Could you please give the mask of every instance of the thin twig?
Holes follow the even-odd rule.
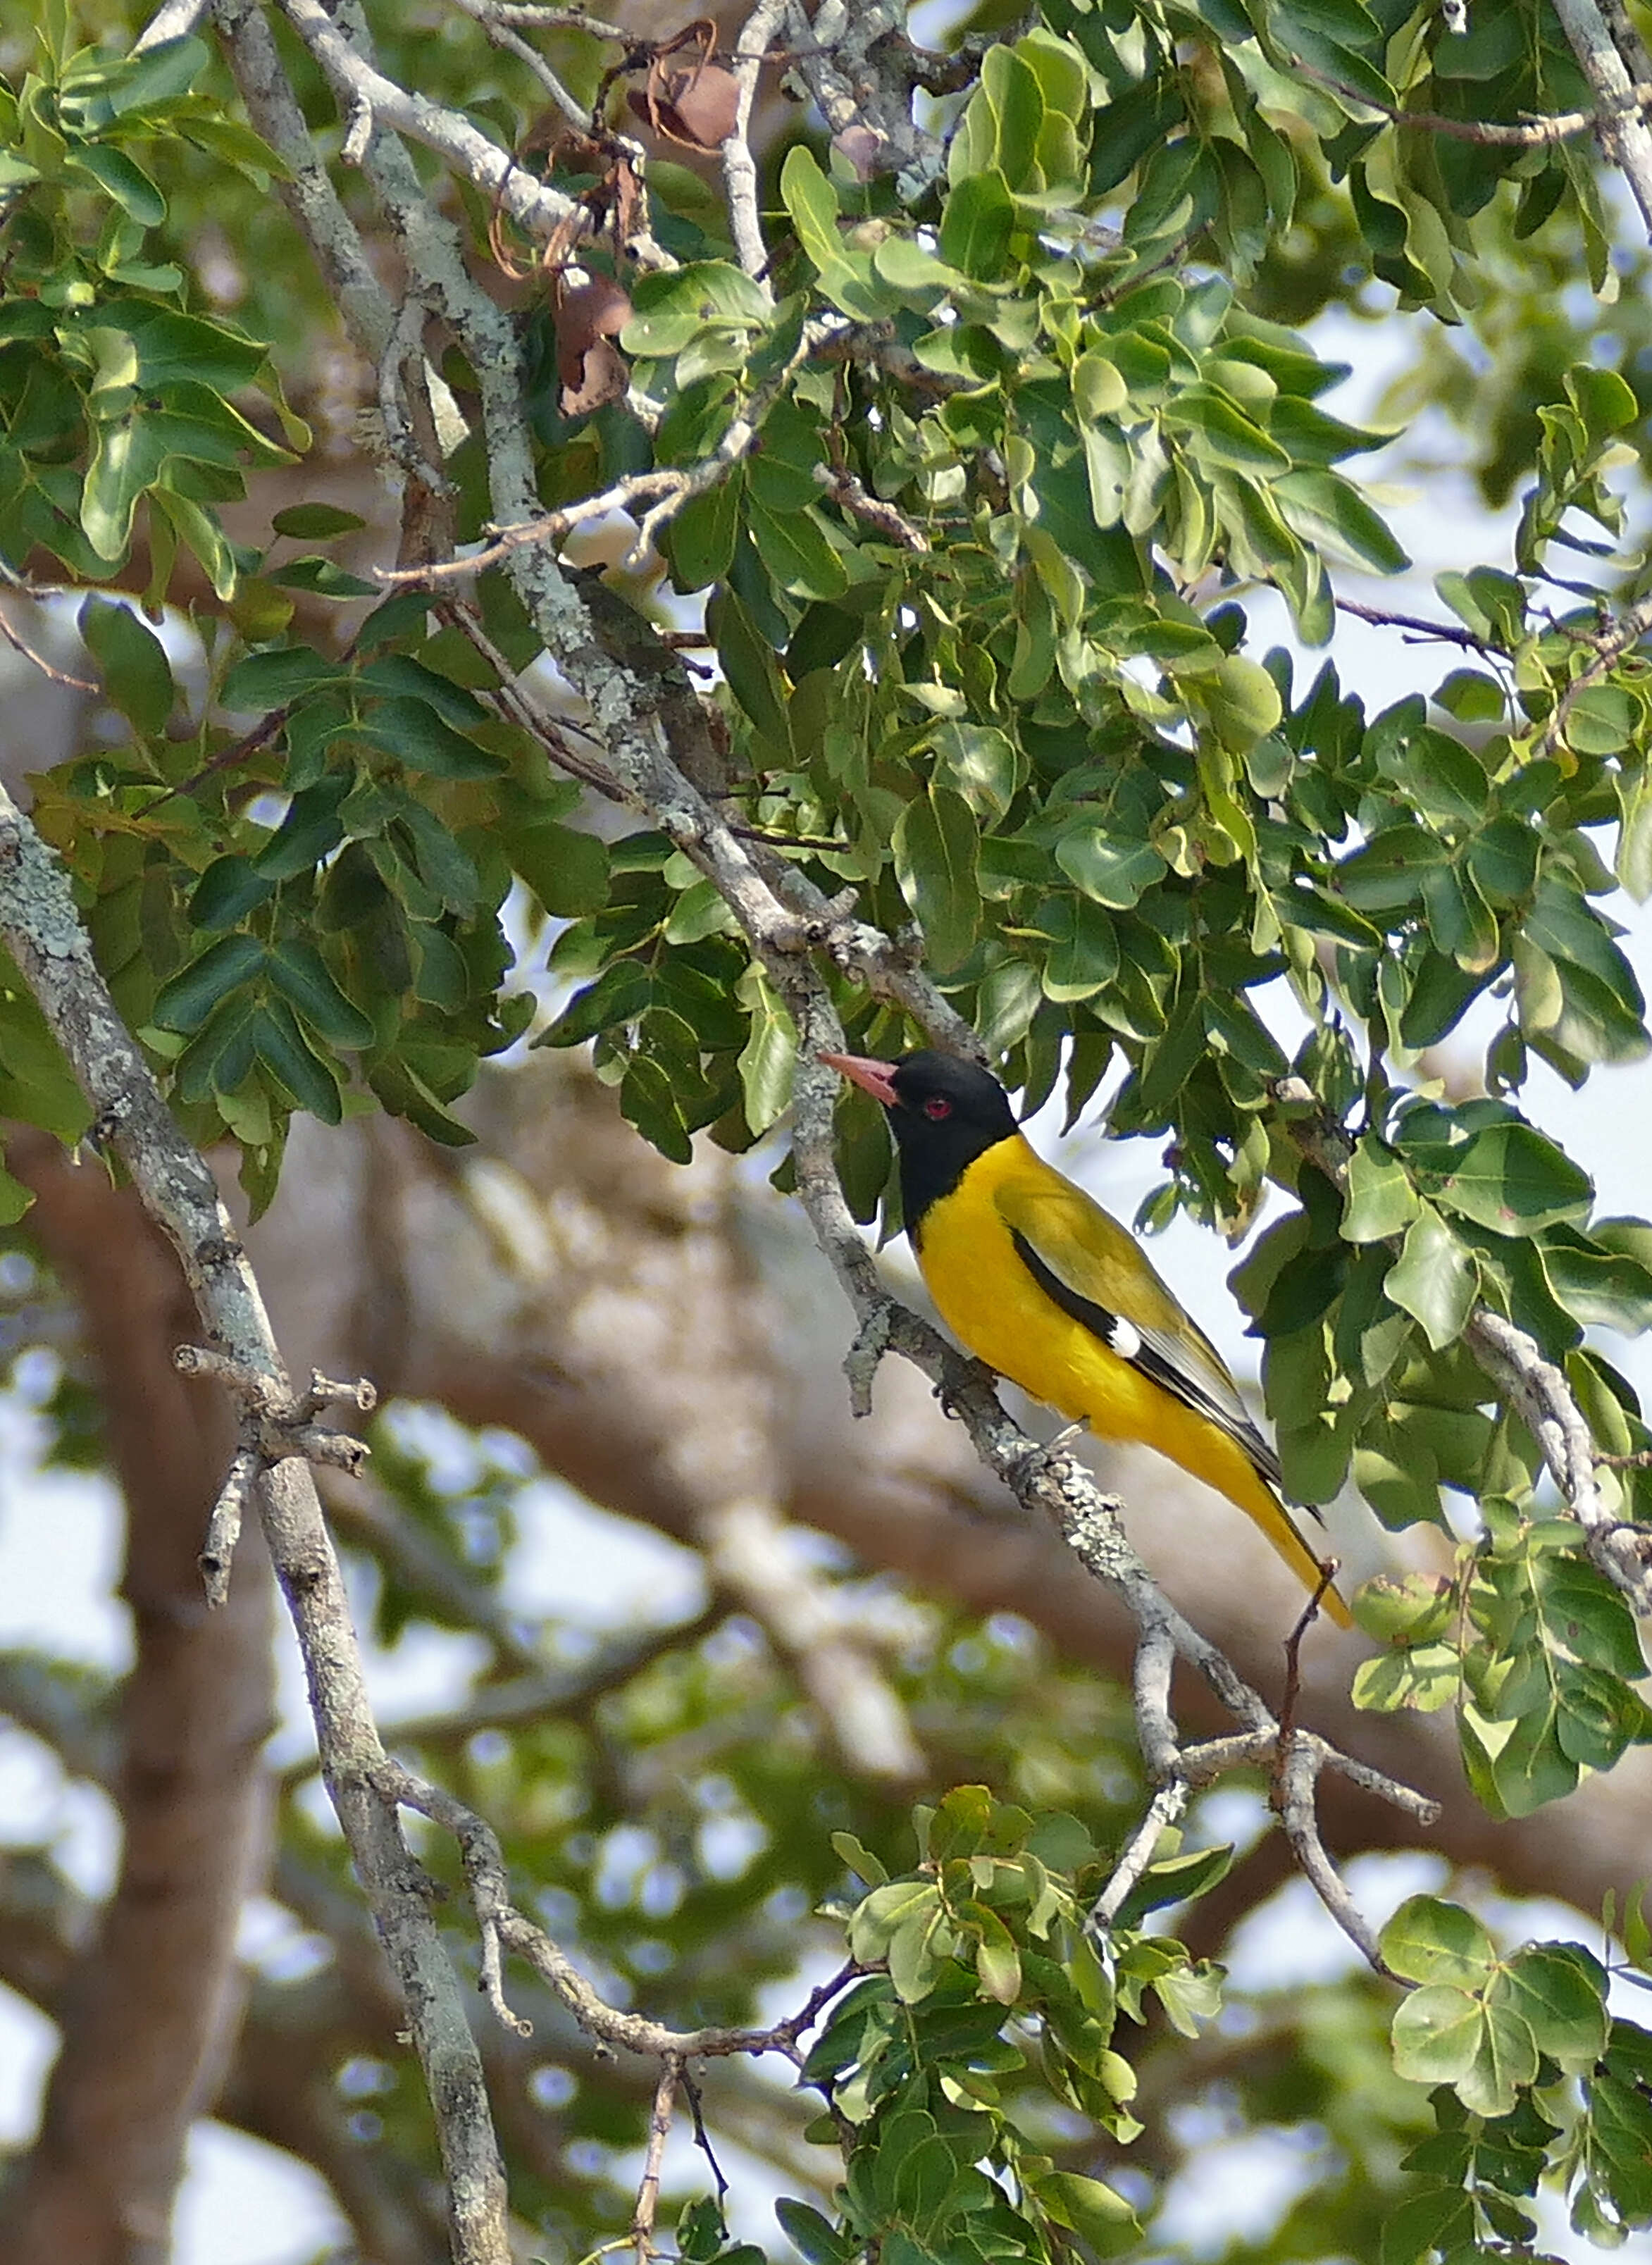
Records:
[[[618,782],[598,761],[568,747],[565,734],[570,731],[591,737],[573,720],[555,716],[542,707],[487,634],[477,608],[465,601],[445,600],[438,608],[443,617],[459,628],[482,658],[493,668],[499,680],[497,687],[481,694],[509,719],[528,732],[558,767],[610,801],[623,805],[627,798]]]
[[[1295,1734],[1281,1747],[1271,1799],[1296,1862],[1334,1919],[1378,1974],[1390,1980],[1399,1980],[1382,1957],[1376,1931],[1359,1912],[1348,1888],[1326,1852],[1318,1827],[1315,1802],[1316,1781],[1324,1760],[1314,1742]]]
[[[48,661],[25,641],[6,616],[4,609],[0,609],[0,636],[22,658],[49,681],[63,688],[94,695],[101,694],[106,688],[98,682],[84,679],[59,668]]]
[[[1374,625],[1400,628],[1415,634],[1415,638],[1451,643],[1486,655],[1499,651],[1459,623],[1439,622],[1369,605],[1339,595],[1334,600],[1336,610]]]
[[[1446,138],[1481,146],[1523,149],[1554,145],[1603,125],[1603,113],[1595,109],[1544,116],[1529,116],[1517,123],[1475,120],[1390,105],[1330,75],[1320,72],[1299,56],[1294,66],[1303,77],[1340,98],[1382,116],[1397,127],[1426,131]],[[1652,106],[1652,87],[1627,89],[1624,99],[1633,107]]]
[[[244,1511],[262,1462],[256,1451],[244,1446],[237,1451],[209,1518],[207,1538],[198,1560],[207,1605],[215,1608],[226,1605],[235,1552],[239,1540]]]
[[[1282,1752],[1288,1748],[1295,1734],[1297,1708],[1301,1689],[1300,1652],[1304,1635],[1318,1617],[1324,1595],[1332,1584],[1338,1567],[1335,1560],[1321,1564],[1320,1579],[1284,1642],[1286,1677],[1279,1713],[1279,1742]]]
[[[722,2171],[712,2146],[704,2117],[701,2088],[693,2072],[685,2067],[682,2072],[683,2088],[689,2105],[696,2146],[704,2158],[711,2174],[720,2209],[729,2192],[729,2183]]]
[[[1324,1847],[1317,1820],[1316,1783],[1328,1755],[1322,1742],[1302,1738],[1296,1726],[1296,1711],[1300,1694],[1300,1649],[1304,1635],[1318,1614],[1321,1600],[1334,1577],[1335,1565],[1325,1568],[1320,1583],[1285,1641],[1286,1676],[1272,1766],[1270,1804],[1277,1815],[1297,1862],[1333,1918],[1380,1975],[1395,1979],[1381,1956],[1375,1932],[1364,1918]]]
[[[676,2093],[683,2074],[681,2060],[674,2055],[664,2056],[651,2108],[646,2152],[630,2232],[637,2265],[649,2265],[656,2254],[652,2238],[659,2197],[664,2152],[672,2124]]]
[[[893,505],[870,494],[857,477],[845,470],[837,471],[822,465],[816,472],[826,498],[902,549],[923,555],[931,549],[927,535]]]
[[[542,55],[513,27],[506,12],[491,4],[491,0],[448,0],[483,27],[492,44],[525,62],[566,120],[581,134],[589,130],[590,120],[585,106],[579,102]],[[618,31],[606,29],[598,36],[624,37]]]
[[[1606,676],[1620,659],[1652,631],[1652,595],[1627,608],[1605,629],[1587,640],[1595,647],[1595,657],[1564,688],[1534,746],[1534,754],[1548,754],[1562,741],[1570,711],[1582,694]]]
[[[499,24],[530,28],[579,32],[601,40],[617,42],[629,47],[637,40],[635,33],[578,9],[519,4],[519,0],[487,0],[486,15]],[[467,12],[480,13],[479,9],[467,5]]]
[[[1113,1872],[1092,1906],[1086,1920],[1086,1932],[1103,1936],[1110,1931],[1129,1896],[1148,1868],[1163,1832],[1178,1821],[1185,1809],[1189,1789],[1185,1781],[1179,1780],[1161,1786],[1117,1861]]]

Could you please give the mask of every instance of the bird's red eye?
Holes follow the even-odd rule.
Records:
[[[950,1116],[952,1104],[947,1097],[938,1095],[934,1095],[926,1099],[922,1105],[924,1114],[931,1120],[939,1121]]]

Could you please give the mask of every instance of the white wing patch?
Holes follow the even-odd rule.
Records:
[[[1106,1333],[1106,1341],[1110,1350],[1123,1360],[1132,1363],[1139,1359],[1142,1348],[1143,1341],[1140,1332],[1124,1316],[1113,1315]]]

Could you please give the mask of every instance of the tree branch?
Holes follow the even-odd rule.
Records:
[[[1554,0],[1554,11],[1583,74],[1595,94],[1600,114],[1596,121],[1601,147],[1607,158],[1621,171],[1648,231],[1652,234],[1652,130],[1641,106],[1641,95],[1595,0]]]
[[[288,19],[335,89],[353,132],[355,121],[366,116],[374,127],[404,134],[435,151],[528,234],[546,240],[561,229],[571,243],[592,231],[597,223],[588,207],[545,185],[462,115],[389,80],[365,57],[317,0],[281,0]],[[632,256],[644,266],[667,267],[676,265],[647,235],[636,235],[629,242]],[[370,136],[362,136],[357,159],[365,163]]]
[[[732,73],[738,88],[735,126],[722,147],[723,171],[733,240],[740,265],[748,276],[761,278],[768,264],[768,251],[762,233],[756,168],[750,145],[750,121],[762,62],[789,4],[789,0],[759,0],[738,36]]]
[[[423,1879],[403,1842],[394,1809],[374,1781],[384,1759],[367,1699],[362,1665],[338,1567],[307,1465],[290,1458],[264,1473],[258,1491],[264,1536],[299,1635],[327,1786],[399,1983],[434,2107],[448,2188],[455,2255],[464,2265],[509,2265],[504,2179],[476,2051],[455,1978],[430,1914]],[[92,958],[65,876],[26,818],[0,790],[0,932],[94,1110],[99,1132],[129,1172],[147,1210],[176,1250],[201,1321],[214,1345],[243,1371],[266,1378],[273,1395],[290,1390],[258,1289],[207,1165],[175,1127],[147,1064],[125,1028]]]
[[[78,1300],[84,1332],[99,1373],[110,1456],[127,1509],[121,1592],[132,1616],[135,1658],[94,1730],[69,1716],[51,1679],[11,1662],[2,1704],[105,1783],[120,1821],[122,1844],[114,1889],[78,1945],[37,2142],[5,2194],[4,2248],[10,2265],[47,2265],[125,2257],[135,2228],[163,2249],[192,2123],[209,2108],[240,2019],[244,1980],[234,1954],[242,1909],[267,1866],[271,1781],[259,1757],[274,1715],[271,1583],[261,1550],[246,1552],[222,1612],[206,1612],[193,1562],[201,1531],[233,1438],[220,1396],[173,1373],[170,1349],[193,1317],[173,1259],[127,1190],[115,1190],[97,1165],[76,1168],[47,1134],[18,1129],[6,1143],[9,1166],[37,1197],[29,1223],[55,1271]]]

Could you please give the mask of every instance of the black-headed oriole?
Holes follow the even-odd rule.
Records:
[[[1020,1132],[1004,1089],[987,1071],[963,1059],[925,1049],[894,1062],[824,1052],[820,1058],[883,1103],[898,1145],[905,1225],[927,1285],[948,1328],[987,1366],[1072,1421],[1084,1420],[1103,1439],[1144,1442],[1224,1495],[1249,1517],[1307,1588],[1318,1589],[1325,1569],[1281,1501],[1277,1457],[1255,1427],[1221,1357],[1177,1302],[1131,1233],[1035,1153]],[[1328,1587],[1323,1606],[1338,1626],[1351,1624],[1343,1598]]]

